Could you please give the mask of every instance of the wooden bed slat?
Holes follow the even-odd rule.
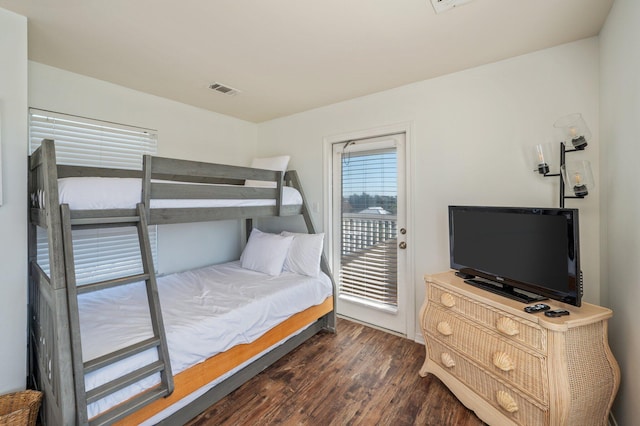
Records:
[[[231,186],[209,185],[159,183],[151,182],[151,199],[275,199],[278,195],[277,189],[236,185]]]
[[[86,374],[121,360],[155,347],[159,346],[161,340],[157,337],[153,337],[140,342],[89,361],[84,363],[84,370]]]
[[[167,391],[166,389],[158,388],[154,388],[147,392],[140,394],[134,398],[128,400],[126,404],[119,405],[118,407],[108,412],[108,414],[99,418],[89,421],[89,426],[105,426],[110,425],[114,422],[118,421],[127,416],[129,412],[138,410],[142,407],[149,404],[149,401],[158,400],[166,395]]]
[[[129,178],[141,178],[143,173],[139,170],[133,170],[95,167],[62,165],[57,165],[58,178],[77,177],[106,177]]]
[[[243,181],[247,179],[255,180],[274,181],[278,180],[278,172],[269,170],[223,164],[209,163],[187,160],[176,159],[153,156],[151,162],[151,179],[159,179],[169,177],[173,180],[179,181],[186,177],[213,178],[235,179]]]
[[[137,382],[155,373],[162,371],[164,368],[164,364],[160,361],[156,361],[111,381],[89,391],[87,391],[87,403],[90,404],[99,400],[106,396]]]
[[[74,227],[99,225],[103,226],[111,226],[115,227],[120,226],[133,226],[139,222],[139,218],[135,216],[125,216],[121,217],[111,217],[89,218],[79,218],[71,219],[71,225]]]
[[[276,206],[263,206],[259,207],[230,207],[208,208],[193,208],[151,209],[149,224],[165,224],[195,222],[234,219],[242,219],[273,216],[278,216],[278,210]],[[286,216],[297,215],[301,214],[301,205],[287,205],[282,207],[281,215]]]
[[[144,281],[149,279],[149,274],[141,273],[142,274],[131,275],[131,276],[114,279],[107,280],[94,283],[77,286],[77,291],[78,295],[102,290],[109,288],[125,285],[140,281]]]

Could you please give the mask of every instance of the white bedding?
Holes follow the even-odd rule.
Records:
[[[141,180],[136,178],[71,177],[58,179],[59,202],[69,204],[70,209],[75,210],[114,209],[134,209],[141,200]],[[150,202],[150,208],[212,207],[275,206],[275,199],[155,199]],[[300,194],[294,187],[283,186],[283,205],[297,205],[302,204],[302,199]]]
[[[294,314],[324,301],[332,292],[331,282],[324,273],[318,279],[287,272],[275,277],[244,269],[237,261],[157,278],[172,368],[174,374],[241,343],[253,342],[271,328]],[[143,282],[79,296],[80,319],[84,361],[151,337],[149,316]],[[87,375],[85,379],[88,390],[152,362],[157,358],[155,348]],[[157,374],[88,406],[89,418],[157,383],[160,378]]]

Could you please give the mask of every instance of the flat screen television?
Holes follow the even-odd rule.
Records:
[[[578,209],[552,208],[462,206],[449,206],[450,267],[468,283],[525,303],[549,298],[577,306],[581,305],[582,287],[579,250]]]

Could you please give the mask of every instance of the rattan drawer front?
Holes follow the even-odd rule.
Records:
[[[487,305],[477,302],[449,289],[446,289],[432,282],[429,286],[429,292],[428,296],[431,303],[435,303],[445,309],[467,317],[484,325],[488,328],[504,335],[523,344],[539,351],[545,355],[547,352],[547,338],[545,330],[540,327],[536,324],[513,316],[503,311]]]
[[[427,342],[429,358],[459,380],[517,424],[526,425],[549,425],[548,413],[546,407],[537,403],[533,399],[507,384],[502,382],[486,372],[483,368],[469,361],[462,355],[432,339]]]
[[[430,305],[425,316],[423,327],[436,339],[440,340],[479,364],[485,369],[503,380],[512,383],[524,392],[536,397],[542,403],[547,404],[549,399],[547,386],[544,385],[543,377],[547,377],[546,358],[535,351],[528,351],[523,348],[513,344],[510,340],[495,332],[490,331],[482,326],[466,320],[461,317],[434,305]]]

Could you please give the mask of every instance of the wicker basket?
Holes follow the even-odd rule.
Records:
[[[42,397],[42,393],[38,391],[30,390],[17,392],[4,395],[0,395],[0,426],[35,426]]]

